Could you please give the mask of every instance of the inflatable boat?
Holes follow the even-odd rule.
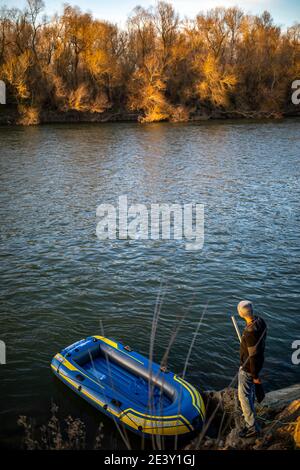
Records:
[[[205,408],[201,395],[196,389],[181,377],[163,368],[121,343],[102,336],[92,336],[74,343],[55,355],[51,363],[51,367],[55,375],[65,384],[99,410],[137,433],[145,435],[178,435],[190,433],[201,429],[204,418]]]

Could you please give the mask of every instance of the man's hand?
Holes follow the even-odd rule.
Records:
[[[253,383],[256,384],[261,384],[261,380],[258,378],[254,379],[253,377]]]

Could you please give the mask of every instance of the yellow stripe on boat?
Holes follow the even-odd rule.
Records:
[[[63,365],[70,370],[74,371],[78,371],[78,368],[76,367],[66,359],[65,359],[62,364]]]
[[[130,421],[137,422],[137,426],[148,427],[150,426],[145,426],[145,423],[155,423],[159,422],[165,424],[172,423],[173,426],[177,426],[178,422],[180,426],[184,426],[186,430],[194,429],[192,425],[183,415],[178,415],[162,416],[145,414],[138,411],[132,408],[128,408],[119,414],[119,418],[120,416],[121,421],[128,423],[127,422],[126,416],[129,417],[131,416]],[[176,424],[174,424],[176,420]],[[162,428],[163,426],[159,427]]]
[[[186,388],[189,392],[192,398],[192,402],[195,408],[199,411],[202,416],[202,418],[204,418],[205,412],[205,408],[203,400],[200,394],[192,385],[187,382],[182,378],[181,378],[176,375],[174,375],[174,380],[178,382]]]
[[[138,362],[143,365],[145,363],[140,360],[129,354],[128,352],[120,350],[118,346],[118,343],[107,338],[102,336],[92,336],[95,338],[104,342],[110,346],[118,350],[119,352],[128,356],[137,362]]]
[[[118,343],[105,337],[101,336],[93,336],[93,337],[102,341],[114,348],[117,349],[118,349]]]
[[[177,419],[165,419],[161,421],[159,416],[157,416],[152,419],[145,419],[143,416],[139,417],[133,413],[127,412],[124,416],[120,418],[123,423],[136,429],[142,428],[143,432],[154,434],[163,434],[168,435],[183,434],[187,432],[191,429],[186,425],[177,417]]]

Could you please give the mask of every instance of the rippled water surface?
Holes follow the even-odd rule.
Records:
[[[291,120],[277,123],[214,123],[194,125],[151,124],[56,125],[33,128],[0,128],[1,204],[1,300],[0,337],[7,345],[7,366],[0,366],[0,399],[1,441],[8,445],[15,445],[21,435],[15,422],[20,414],[30,415],[42,424],[49,415],[51,400],[58,404],[63,417],[69,414],[84,419],[91,434],[102,416],[52,377],[49,365],[52,355],[65,346],[83,337],[101,332],[100,319],[108,336],[123,340],[144,354],[148,353],[152,318],[161,280],[165,287],[155,346],[156,359],[160,360],[180,316],[187,314],[170,355],[170,369],[181,372],[199,317],[207,307],[188,367],[187,378],[200,389],[221,388],[229,384],[238,367],[238,345],[229,316],[241,298],[250,298],[270,326],[264,377],[269,390],[299,381],[300,369],[291,362],[291,344],[299,335],[299,230],[300,122]],[[194,201],[205,204],[205,243],[202,251],[187,252],[183,241],[99,241],[95,235],[97,205],[103,202],[115,204],[121,194],[128,195],[129,203],[186,203]],[[112,421],[103,417],[107,446],[120,445]]]

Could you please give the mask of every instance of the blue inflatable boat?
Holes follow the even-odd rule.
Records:
[[[135,432],[146,435],[156,434],[161,435],[180,435],[200,430],[204,419],[205,409],[201,395],[195,388],[183,379],[173,373],[168,371],[134,351],[129,347],[102,336],[92,336],[72,344],[55,355],[51,363],[52,370],[57,377],[79,395],[98,409]]]

